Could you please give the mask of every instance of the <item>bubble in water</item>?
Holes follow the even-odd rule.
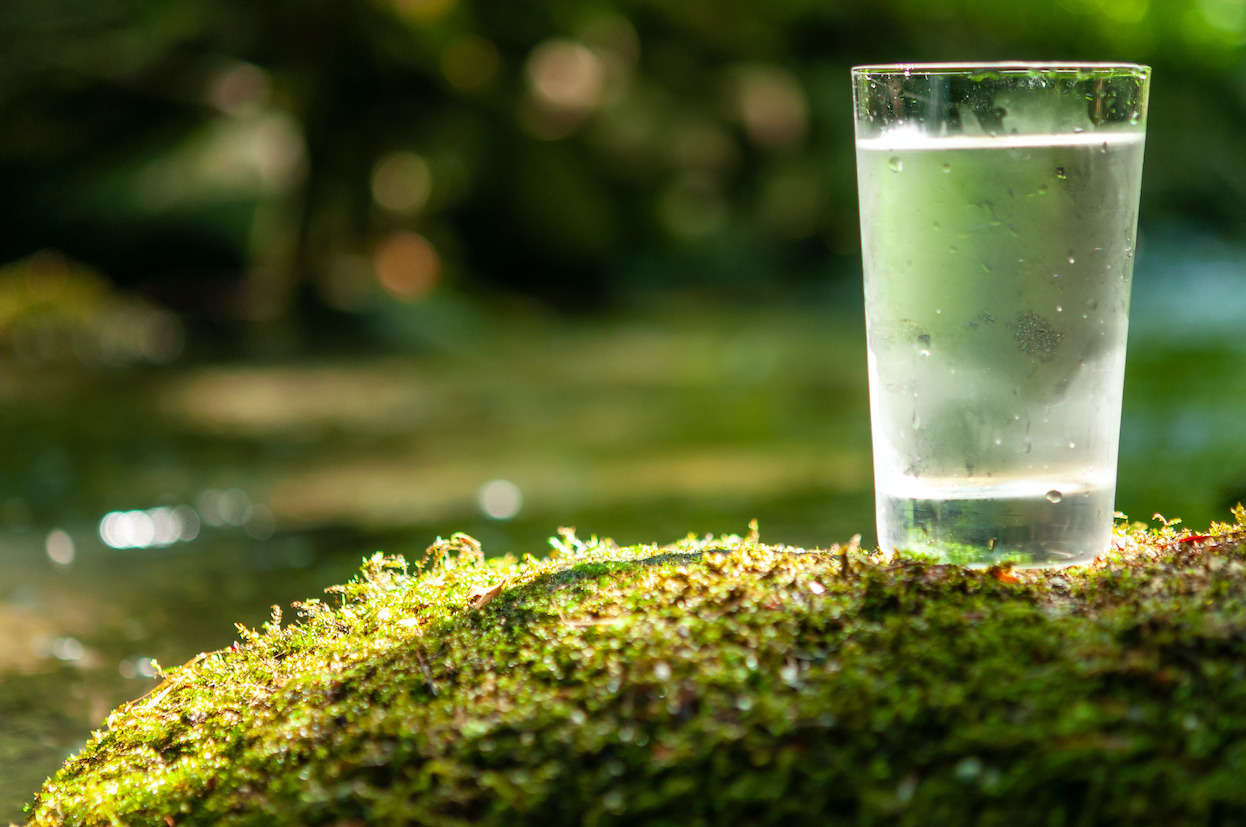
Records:
[[[1051,503],[1055,504],[1061,502],[1062,498],[1062,492],[1053,489],[1046,493],[1046,499]]]
[[[888,165],[891,170],[895,172],[901,172],[903,167],[902,160],[896,156],[892,156],[888,161]]]
[[[997,446],[1002,445],[1003,439],[997,436],[994,440],[994,444]]]
[[[1057,305],[1055,309],[1056,309],[1056,312],[1062,312],[1063,308],[1061,307],[1063,306]]]

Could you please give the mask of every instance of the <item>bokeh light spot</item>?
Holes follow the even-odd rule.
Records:
[[[790,72],[775,66],[752,66],[740,70],[736,82],[736,104],[738,115],[745,131],[755,143],[765,148],[778,149],[797,145],[804,139],[808,128],[808,104],[798,81]]]
[[[378,205],[393,212],[402,213],[411,213],[425,206],[432,192],[432,176],[427,162],[417,154],[406,150],[386,154],[374,165],[371,182],[372,195]]]
[[[605,90],[606,74],[604,65],[596,53],[579,42],[562,39],[552,39],[544,42],[535,48],[529,57],[526,68],[529,90],[539,105],[558,111],[586,114],[600,103]]]
[[[80,660],[85,654],[85,649],[81,642],[72,637],[62,637],[53,641],[51,647],[51,654],[59,660],[64,661],[71,662]]]
[[[271,84],[267,73],[255,65],[243,62],[238,62],[231,65],[213,78],[208,89],[208,98],[213,105],[226,114],[236,116],[244,116],[257,110],[268,102],[271,92]]]
[[[1203,19],[1208,26],[1227,40],[1240,44],[1246,31],[1246,0],[1199,0],[1198,6]]]
[[[522,508],[523,502],[523,494],[519,487],[510,481],[503,479],[494,479],[482,485],[478,492],[478,504],[481,510],[487,517],[497,520],[508,520],[514,518]]]
[[[64,531],[60,529],[55,529],[48,534],[45,541],[45,550],[48,557],[52,562],[62,567],[67,567],[73,563],[75,556],[75,548],[72,538]]]
[[[417,300],[426,296],[436,285],[440,278],[442,269],[441,259],[435,247],[423,236],[412,232],[396,232],[385,237],[378,245],[373,257],[373,266],[380,284],[390,295],[403,300]]]
[[[164,548],[179,542],[187,542],[199,536],[200,518],[192,507],[185,505],[170,507],[164,506],[143,510],[117,511],[106,514],[99,523],[99,536],[104,543],[113,549],[131,549]],[[66,536],[64,540],[54,539],[57,531],[48,536],[47,553],[55,561],[54,552],[63,556],[67,553],[63,545],[68,542],[68,557],[72,561],[72,540]]]

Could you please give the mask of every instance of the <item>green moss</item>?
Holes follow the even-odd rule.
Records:
[[[941,824],[1240,823],[1246,817],[1246,513],[1238,508],[1236,525],[1215,525],[1205,536],[1120,524],[1117,550],[1092,566],[1044,572],[973,570],[908,556],[887,560],[851,545],[811,551],[764,544],[755,536],[688,539],[673,545],[623,547],[562,532],[548,558],[486,560],[471,537],[439,542],[412,574],[403,560],[376,556],[328,602],[302,603],[298,622],[242,631],[239,643],[170,671],[155,692],[110,715],[105,728],[38,793],[30,824],[674,824],[767,823]]]

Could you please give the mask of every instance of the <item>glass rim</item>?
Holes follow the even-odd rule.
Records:
[[[851,68],[851,74],[865,76],[958,75],[967,75],[979,72],[997,72],[1003,74],[1026,74],[1034,72],[1058,74],[1070,74],[1083,73],[1111,75],[1116,74],[1148,77],[1152,68],[1144,64],[1125,62],[1028,61],[999,61],[995,62],[923,62],[857,65]]]

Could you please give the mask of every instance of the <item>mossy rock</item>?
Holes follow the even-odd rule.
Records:
[[[109,715],[106,727],[43,788],[29,812],[30,824],[214,825],[219,824],[1014,824],[1245,823],[1246,806],[1246,513],[1238,508],[1236,525],[1215,525],[1205,534],[1119,525],[1116,550],[1091,566],[1052,571],[977,570],[841,546],[809,551],[762,543],[755,533],[628,548],[562,533],[551,556],[485,560],[476,542],[461,535],[438,544],[412,574],[400,559],[377,556],[329,601],[300,604],[300,621],[243,631],[239,643],[170,671],[156,691]]]

